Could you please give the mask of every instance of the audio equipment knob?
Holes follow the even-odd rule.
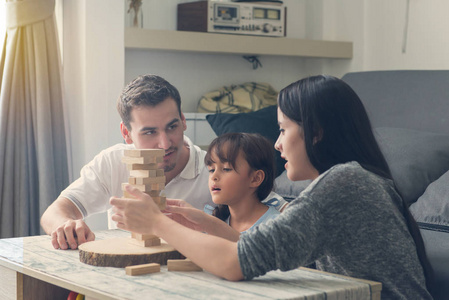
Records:
[[[262,31],[266,33],[268,33],[272,31],[273,31],[273,26],[271,24],[266,23],[262,25],[264,26],[263,27]]]

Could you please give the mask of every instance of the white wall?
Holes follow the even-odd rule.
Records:
[[[73,170],[72,175],[74,179],[78,178],[81,167],[89,161],[101,150],[122,140],[119,128],[120,119],[115,108],[115,102],[124,85],[124,15],[123,0],[63,0],[63,70],[66,108],[68,115]],[[94,230],[106,228],[106,215],[92,218]]]
[[[363,0],[315,0],[306,2],[317,10],[309,19],[307,26],[308,37],[334,40],[351,40],[354,44],[354,57],[351,61],[335,60],[329,60],[322,65],[322,71],[339,77],[350,71],[409,69],[449,69],[449,41],[447,37],[449,22],[446,13],[449,9],[449,2],[445,0],[422,1],[416,0]],[[407,3],[409,3],[409,14],[405,52],[403,52],[404,34],[406,23]],[[322,20],[318,17],[319,13],[317,7],[321,7],[322,11]],[[321,33],[310,28],[321,28]]]
[[[278,90],[296,80],[309,74],[305,65],[306,59],[287,57],[259,56],[263,67],[256,70],[252,70],[252,65],[239,55],[229,55],[209,54],[187,53],[160,51],[132,50],[126,50],[125,63],[125,81],[129,82],[138,75],[150,73],[157,74],[165,78],[179,89],[183,102],[182,107],[185,112],[195,112],[198,101],[203,94],[226,85],[237,84],[252,81],[269,83]],[[153,29],[159,29],[176,30],[176,11],[178,3],[192,1],[181,1],[143,0],[142,8],[144,13],[143,18],[144,28]],[[291,0],[283,0],[287,7],[287,37],[292,38],[305,38],[305,1]]]
[[[112,3],[120,4],[121,0],[98,0],[94,1],[84,0],[65,0],[63,4],[64,17],[63,36],[63,61],[65,97],[69,119],[74,170],[74,177],[78,178],[80,168],[103,148],[107,147],[113,142],[121,142],[119,127],[120,120],[115,109],[115,102],[124,84],[123,80],[124,68],[124,51],[123,47],[124,31],[123,26],[124,20],[123,7]]]
[[[449,69],[449,41],[448,37],[449,27],[449,19],[447,15],[449,8],[449,1],[443,0],[422,1],[416,0],[410,0],[408,35],[405,54],[402,52],[403,34],[405,22],[406,6],[407,1],[398,1],[378,0],[376,1],[367,1],[366,10],[366,31],[367,37],[365,49],[365,68],[370,70],[393,69]]]

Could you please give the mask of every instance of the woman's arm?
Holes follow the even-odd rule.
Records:
[[[175,222],[163,214],[149,196],[128,185],[125,189],[138,199],[125,199],[112,197],[109,204],[113,205],[114,213],[112,220],[117,222],[117,227],[123,229],[138,233],[147,234],[155,234],[177,249],[181,253],[192,260],[193,262],[209,272],[225,279],[234,281],[243,279],[243,275],[240,267],[238,256],[237,243],[223,238],[193,230]]]

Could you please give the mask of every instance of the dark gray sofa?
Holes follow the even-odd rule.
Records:
[[[386,156],[399,189],[404,188],[408,189],[401,191],[409,205],[412,213],[420,226],[429,259],[434,269],[436,282],[435,299],[449,299],[449,71],[441,70],[409,70],[405,71],[381,71],[350,73],[341,78],[348,83],[359,95],[369,113],[373,127],[402,128],[413,130],[405,132],[394,140],[394,133],[390,129],[389,144],[383,143],[384,149],[388,147],[400,146],[395,153],[387,152]]]
[[[356,92],[362,100],[368,112],[380,146],[388,162],[397,187],[418,223],[425,243],[427,254],[435,272],[436,282],[435,299],[449,299],[449,71],[410,71],[380,71],[349,73],[342,77]],[[268,137],[274,144],[278,134],[276,107],[268,107],[255,112],[239,114],[222,114],[208,115],[207,120],[217,135],[227,132],[256,132]],[[310,181],[291,182],[283,171],[283,159],[276,155],[278,175],[276,179],[275,191],[288,200],[295,199]]]

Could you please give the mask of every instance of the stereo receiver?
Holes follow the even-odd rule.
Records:
[[[259,4],[236,2],[202,1],[192,2],[178,4],[177,13],[177,30],[184,31],[196,31],[203,32],[269,36],[286,36],[286,7],[274,4]]]

